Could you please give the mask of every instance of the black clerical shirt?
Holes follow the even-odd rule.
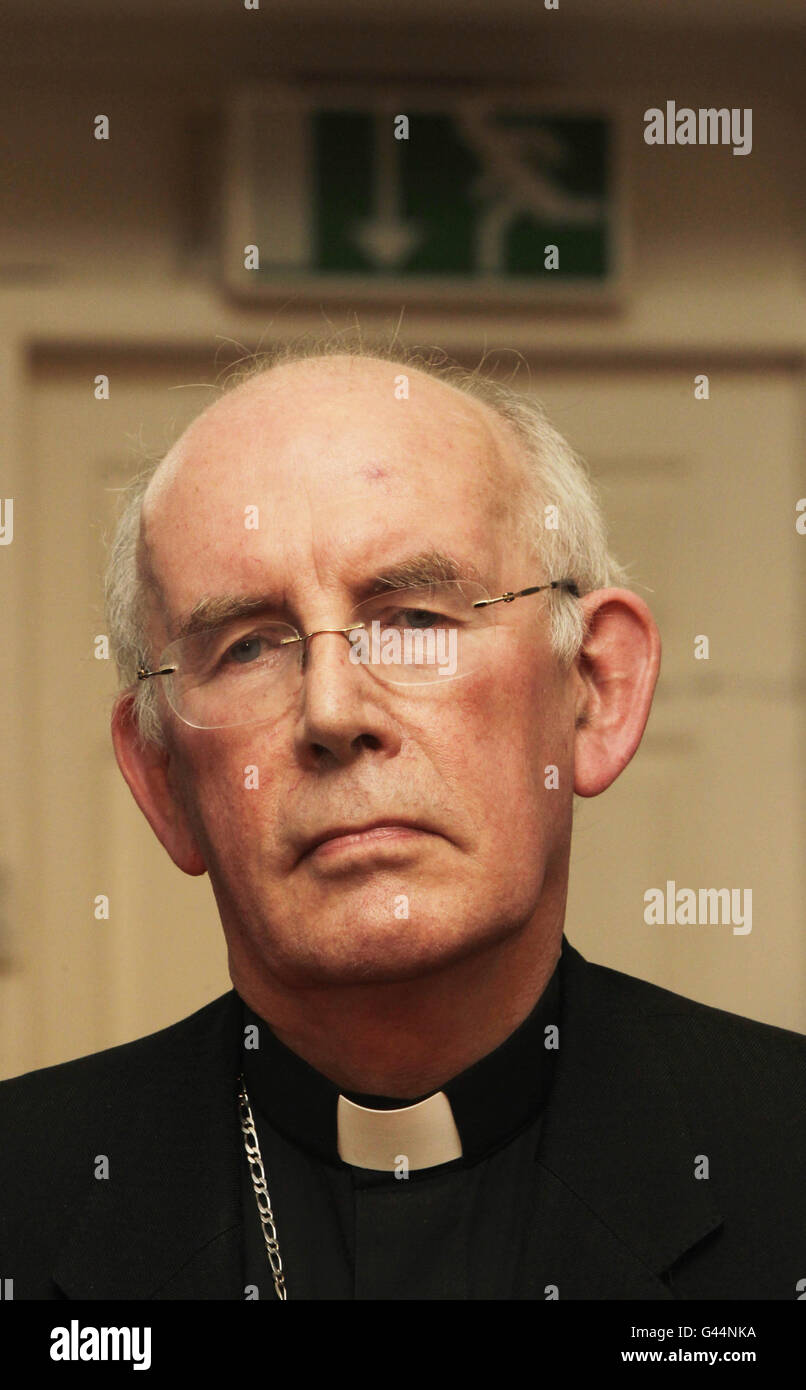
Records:
[[[463,1148],[459,1159],[410,1172],[407,1177],[351,1166],[340,1159],[337,1146],[337,1104],[339,1095],[370,1109],[403,1108],[425,1097],[405,1100],[343,1091],[280,1042],[268,1026],[242,1000],[244,1028],[260,1046],[243,1046],[242,1063],[276,1224],[288,1299],[502,1299],[551,1297],[529,1265],[530,1227],[539,1218],[535,1161],[558,1053],[563,958],[529,1016],[501,1045],[441,1088],[449,1099]],[[242,1168],[245,1298],[277,1299],[245,1153]]]

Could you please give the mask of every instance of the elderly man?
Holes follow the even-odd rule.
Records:
[[[124,685],[113,712],[114,751],[133,796],[175,864],[189,875],[209,874],[225,932],[233,990],[180,1024],[137,1042],[3,1084],[0,1099],[14,1132],[3,1145],[3,1249],[17,1298],[510,1299],[795,1299],[806,1270],[803,1181],[806,1039],[708,1008],[583,960],[563,936],[574,796],[604,792],[634,755],[646,724],[659,667],[660,639],[646,603],[619,583],[587,478],[537,408],[477,377],[359,353],[331,351],[281,358],[229,390],[191,425],[123,515],[112,559],[108,609]],[[94,1180],[92,1156],[109,1155],[111,1181]]]

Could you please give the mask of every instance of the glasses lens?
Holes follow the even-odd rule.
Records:
[[[291,625],[273,622],[248,625],[241,621],[180,639],[165,651],[161,664],[178,668],[166,680],[166,696],[171,706],[183,721],[197,728],[218,728],[250,723],[272,717],[282,712],[283,703],[293,696],[294,677],[299,675],[301,643]]]
[[[475,668],[479,653],[478,633],[491,625],[492,617],[487,609],[474,609],[473,602],[488,596],[483,586],[467,581],[447,581],[381,593],[359,605],[352,615],[357,628],[349,633],[351,662],[369,667],[374,675],[390,684],[409,685],[435,681],[440,683],[467,675]]]

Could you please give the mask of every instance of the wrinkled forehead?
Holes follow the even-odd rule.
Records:
[[[165,627],[203,595],[254,590],[261,584],[305,591],[348,584],[361,571],[429,547],[472,559],[478,568],[497,569],[511,534],[512,508],[523,472],[515,444],[491,410],[445,384],[396,364],[356,358],[349,365],[309,362],[274,370],[222,398],[189,428],[156,473],[144,501],[141,558],[152,586],[158,591]]]

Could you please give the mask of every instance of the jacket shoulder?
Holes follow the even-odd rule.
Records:
[[[240,1000],[234,989],[181,1021],[142,1038],[77,1059],[30,1072],[0,1083],[0,1244],[24,1297],[55,1297],[50,1272],[64,1240],[96,1202],[121,1194],[124,1205],[146,1183],[158,1201],[176,1202],[172,1158],[179,1139],[187,1149],[188,1125],[194,1126],[193,1154],[203,1152],[229,1096],[234,1104],[241,1016]],[[43,1219],[43,1192],[46,1196],[47,1218]]]
[[[635,976],[584,960],[577,951],[572,952],[584,969],[588,990],[597,994],[610,1010],[641,1015],[648,1019],[677,1018],[688,1021],[693,1025],[752,1041],[775,1050],[799,1052],[806,1058],[806,1034],[757,1021],[743,1015],[702,1003]]]
[[[572,947],[566,977],[578,1020],[585,1016],[591,1028],[618,1030],[628,1048],[650,1047],[688,1101],[716,1118],[731,1113],[759,1118],[762,1110],[768,1119],[777,1111],[787,1128],[805,1132],[802,1098],[806,1090],[806,1035],[704,1004],[638,978],[585,960]]]
[[[161,1116],[169,1110],[179,1087],[192,1083],[202,1060],[213,1051],[220,1056],[239,1023],[241,1002],[233,989],[180,1021],[141,1038],[79,1058],[32,1071],[0,1082],[0,1149],[12,1163],[14,1151],[25,1155],[28,1168],[33,1167],[32,1156],[42,1144],[51,1163],[58,1153],[66,1159],[79,1140],[101,1129],[106,1134],[142,1123],[144,1112]]]
[[[72,1088],[85,1083],[90,1084],[103,1077],[128,1073],[146,1072],[156,1061],[180,1048],[192,1047],[194,1037],[206,1034],[217,1026],[233,1007],[237,997],[232,989],[181,1020],[142,1037],[68,1061],[33,1070],[0,1082],[0,1101],[28,1092]]]

